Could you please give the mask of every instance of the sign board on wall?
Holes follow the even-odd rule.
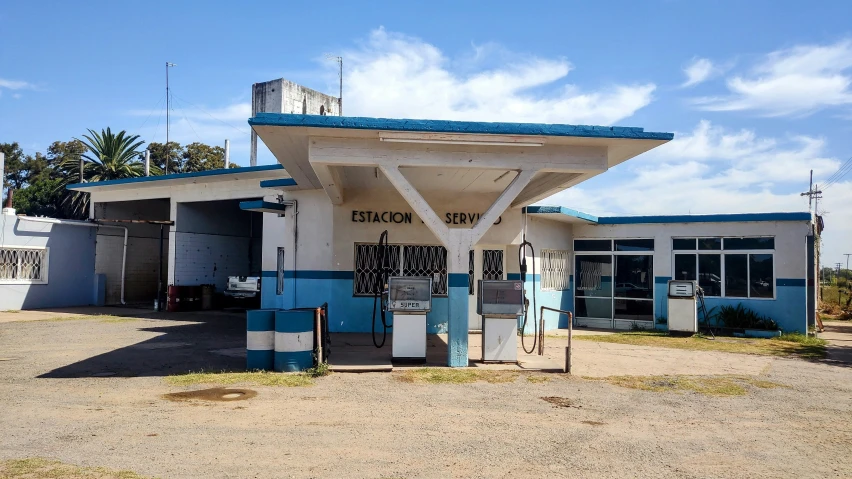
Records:
[[[412,212],[385,211],[370,211],[352,210],[351,221],[357,223],[384,223],[407,224],[412,223],[413,216]],[[481,213],[458,212],[447,212],[444,216],[446,224],[455,225],[475,225],[481,216]],[[502,216],[493,224],[497,225],[502,222]]]

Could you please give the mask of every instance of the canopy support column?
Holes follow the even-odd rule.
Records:
[[[428,203],[404,176],[396,165],[384,164],[379,167],[402,197],[407,201],[414,211],[445,247],[447,251],[449,318],[448,316],[448,367],[466,367],[468,363],[468,265],[469,251],[486,233],[490,227],[531,180],[538,170],[534,169],[521,170],[519,173],[471,229],[457,228],[449,228],[434,211]]]

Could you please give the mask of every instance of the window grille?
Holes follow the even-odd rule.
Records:
[[[483,269],[482,274],[482,280],[503,280],[503,250],[483,250],[482,265]]]
[[[284,279],[285,257],[285,248],[281,247],[278,247],[277,252],[277,273],[276,294],[279,295],[283,294],[284,290]]]
[[[28,248],[0,247],[0,281],[9,282],[36,283],[47,283],[47,248]]]
[[[403,248],[403,276],[433,277],[433,295],[447,295],[447,250],[442,246],[418,245],[405,245]]]
[[[354,295],[375,295],[376,285],[379,273],[383,267],[388,268],[388,276],[396,276],[400,275],[400,261],[401,249],[399,245],[387,245],[385,261],[385,265],[380,265],[378,257],[378,244],[355,244],[355,251],[354,290]]]
[[[540,254],[541,268],[541,288],[544,290],[568,290],[570,287],[570,273],[571,269],[570,260],[570,252],[563,250],[555,250],[543,249]]]
[[[469,295],[474,295],[475,290],[474,281],[474,263],[475,265],[474,256],[474,252],[472,249],[469,253],[469,266],[468,279]]]
[[[579,291],[594,291],[602,289],[602,274],[603,264],[597,261],[583,261],[578,255],[578,278],[576,278],[577,284],[576,289]]]

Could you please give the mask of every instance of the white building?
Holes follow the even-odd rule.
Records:
[[[263,308],[314,307],[328,302],[331,332],[367,332],[371,331],[376,241],[386,229],[397,274],[435,277],[433,309],[428,316],[428,332],[449,333],[449,366],[467,365],[467,330],[479,328],[472,282],[484,278],[518,278],[518,247],[524,237],[535,246],[535,271],[526,277],[528,291],[535,291],[538,304],[574,311],[576,326],[666,328],[665,282],[671,278],[697,279],[707,293],[707,307],[739,303],[774,319],[784,331],[807,331],[811,248],[811,216],[808,212],[735,215],[634,217],[596,217],[561,207],[530,206],[672,139],[673,135],[634,128],[362,118],[260,112],[248,122],[280,162],[276,165],[72,185],[71,189],[91,193],[92,219],[131,218],[173,221],[164,231],[166,284],[183,285],[214,284],[221,290],[228,275],[261,274]],[[128,297],[152,301],[156,293],[156,272],[151,267],[159,252],[159,227],[132,224],[128,264],[148,265],[126,284]],[[98,272],[107,274],[107,300],[115,297],[117,249],[99,235],[96,253]],[[547,329],[560,327],[554,315],[546,324]]]

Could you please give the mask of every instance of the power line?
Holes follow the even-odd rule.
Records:
[[[210,113],[201,107],[190,102],[181,97],[174,95],[174,99],[175,97],[184,103],[201,111],[208,115],[211,119],[215,120],[243,134],[247,135],[250,133],[247,131],[239,128],[214,116]]]
[[[144,126],[151,117],[152,116],[154,111],[156,111],[157,107],[161,104],[165,97],[165,95],[162,95],[155,105],[154,109],[150,110],[149,114],[143,122],[138,128],[137,131],[141,131]]]
[[[838,169],[838,170],[829,177],[824,184],[824,188],[827,188],[837,183],[841,179],[850,171],[852,171],[852,157],[849,157]]]

